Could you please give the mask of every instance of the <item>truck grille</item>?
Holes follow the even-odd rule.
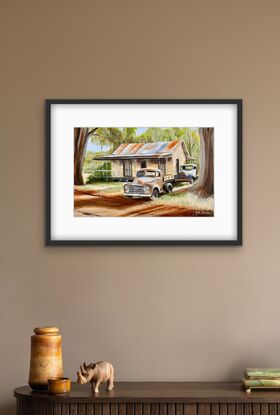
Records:
[[[140,185],[130,185],[129,188],[129,193],[138,194],[143,194],[144,192],[144,186]]]

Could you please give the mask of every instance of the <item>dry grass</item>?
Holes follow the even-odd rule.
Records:
[[[101,191],[104,193],[108,193],[112,192],[112,193],[120,191],[122,191],[125,183],[121,182],[95,182],[97,183],[86,185],[80,186],[76,186],[74,187],[78,190],[85,191],[83,190],[92,191]]]
[[[195,193],[191,192],[185,192],[177,195],[175,194],[167,195],[163,195],[156,201],[153,203],[160,203],[160,204],[164,203],[172,205],[174,204],[177,206],[185,207],[194,208],[198,210],[210,210],[214,211],[214,198],[213,196],[206,198],[200,196]]]

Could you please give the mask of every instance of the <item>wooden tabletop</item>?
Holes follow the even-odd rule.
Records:
[[[63,396],[53,396],[48,394],[48,392],[37,392],[33,391],[27,386],[20,387],[14,390],[14,396],[19,399],[26,400],[31,400],[43,402],[65,402],[118,403],[150,403],[154,402],[159,403],[247,403],[255,402],[262,403],[280,403],[280,391],[253,391],[248,395],[241,387],[240,382],[227,382],[223,383],[211,382],[116,382],[113,390],[109,392],[105,390],[105,384],[102,385],[98,394],[91,393],[90,385],[79,385],[76,383],[72,383],[72,389],[70,394]]]

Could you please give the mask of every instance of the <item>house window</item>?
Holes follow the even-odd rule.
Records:
[[[130,160],[124,160],[123,163],[123,176],[126,177],[132,177],[132,161]]]
[[[144,161],[141,161],[141,168],[147,168],[147,164],[146,160],[142,160]]]
[[[166,171],[166,159],[160,159],[158,165],[158,167],[165,175]]]

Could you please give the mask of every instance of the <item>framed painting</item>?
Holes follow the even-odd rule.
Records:
[[[46,100],[46,245],[145,245],[242,245],[242,101],[238,99],[194,100]]]

